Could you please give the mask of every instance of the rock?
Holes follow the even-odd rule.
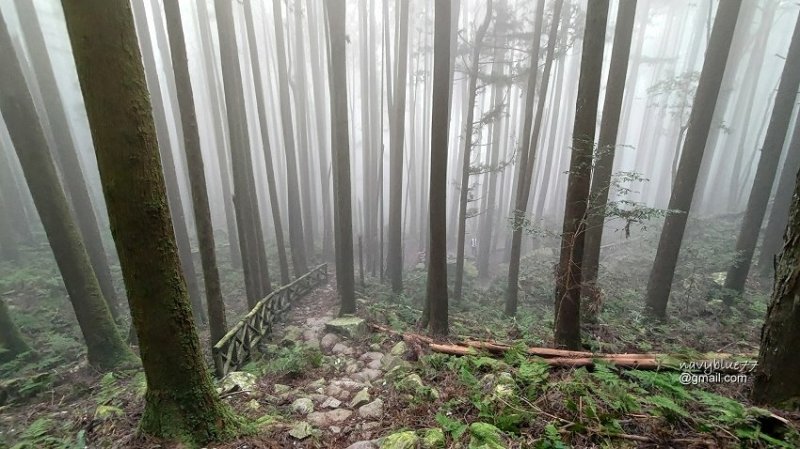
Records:
[[[366,441],[360,441],[353,444],[347,447],[346,449],[378,449],[378,446],[376,444],[369,440],[364,440]]]
[[[469,427],[469,431],[471,436],[469,444],[469,448],[476,449],[505,449],[505,445],[503,443],[503,434],[498,428],[491,424],[480,422],[473,422]]]
[[[374,352],[367,352],[361,355],[362,356],[358,359],[367,363],[374,361],[380,361],[384,356],[384,354],[380,352],[376,352],[372,351]]]
[[[336,409],[324,412],[313,412],[308,414],[307,418],[309,422],[318,427],[328,427],[333,424],[342,422],[349,418],[353,413],[352,411],[344,409]]]
[[[292,426],[289,432],[289,435],[298,440],[302,440],[312,435],[313,433],[313,427],[309,423],[305,422],[299,422]]]
[[[373,343],[369,345],[370,352],[371,351],[378,352],[382,351],[382,346],[378,343]]]
[[[302,340],[302,335],[303,331],[299,327],[295,326],[289,326],[283,329],[283,335],[280,341],[280,345],[288,347],[294,346],[298,342]]]
[[[384,403],[382,399],[378,398],[373,401],[362,406],[358,409],[358,413],[360,417],[367,419],[378,419],[382,417],[383,413]]]
[[[253,391],[257,381],[257,377],[254,375],[246,372],[234,371],[227,374],[221,381],[221,393],[226,393],[236,391]]]
[[[370,362],[366,364],[366,366],[371,369],[380,369],[382,365],[381,364],[381,360],[374,360]]]
[[[368,388],[364,388],[358,392],[350,403],[350,408],[356,408],[370,401],[370,397],[369,395]]]
[[[380,423],[375,421],[367,421],[365,422],[364,422],[359,426],[360,430],[366,431],[374,429],[380,426]]]
[[[367,333],[367,324],[363,319],[356,317],[340,317],[326,323],[325,328],[329,331],[350,339],[356,339],[364,337]]]
[[[306,385],[307,390],[312,390],[310,391],[316,390],[319,388],[325,387],[326,383],[326,381],[324,378],[320,378]]]
[[[389,354],[384,356],[381,360],[381,369],[388,372],[396,368],[401,368],[406,367],[410,364],[399,357]]]
[[[344,389],[337,385],[330,385],[327,387],[326,394],[329,396],[336,398],[340,400],[347,400],[350,396],[350,391]]]
[[[366,383],[358,382],[348,379],[339,379],[331,382],[331,384],[343,389],[353,392],[367,387]]]
[[[328,396],[322,393],[315,393],[308,396],[313,402],[317,404],[321,404],[325,402],[328,398]],[[322,390],[324,393],[324,389],[319,389]]]
[[[248,401],[247,404],[246,404],[249,409],[254,410],[258,410],[261,406],[261,404],[255,399]]]
[[[320,343],[320,347],[323,352],[330,353],[333,347],[340,341],[340,337],[332,333],[328,333],[322,337]]]
[[[404,355],[408,349],[406,344],[404,341],[400,341],[393,346],[389,354],[396,357],[400,357]]]
[[[402,379],[399,383],[399,385],[402,389],[407,390],[415,391],[422,387],[424,387],[424,383],[419,375],[415,373],[411,373]]]
[[[438,428],[425,429],[422,439],[422,447],[425,449],[445,449],[445,436],[442,430]]]
[[[347,355],[351,355],[355,352],[354,351],[351,347],[343,343],[336,343],[330,351],[334,354]]]
[[[383,439],[380,445],[380,449],[416,449],[419,438],[414,431],[405,431],[392,434]]]
[[[497,378],[497,383],[501,385],[513,386],[517,385],[513,377],[510,373],[506,372],[500,372]]]
[[[341,433],[341,427],[337,426],[330,426],[329,429],[332,433],[336,434]]]
[[[298,414],[305,415],[314,411],[314,405],[312,400],[308,398],[298,398],[292,403],[290,407],[293,412]]]
[[[345,368],[345,372],[348,374],[353,374],[359,371],[359,367],[356,363],[351,361],[351,362],[347,364]]]
[[[274,384],[273,386],[273,390],[275,394],[282,394],[287,393],[291,391],[291,387],[286,385],[280,384]]]
[[[321,407],[324,408],[329,408],[333,409],[337,408],[341,405],[341,401],[333,397],[329,397],[322,403]]]
[[[307,342],[309,343],[313,341],[318,341],[318,335],[316,331],[312,329],[308,329],[302,332],[302,339]]]

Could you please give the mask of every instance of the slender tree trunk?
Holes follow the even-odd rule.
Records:
[[[225,311],[216,259],[216,253],[206,181],[198,128],[187,53],[178,0],[164,0],[164,8],[167,25],[172,63],[175,74],[177,97],[183,132],[188,172],[192,196],[195,227],[197,232],[205,290],[206,302],[209,321],[211,347],[225,335],[227,329]]]
[[[637,0],[622,0],[618,9],[613,46],[603,109],[598,145],[598,155],[594,165],[589,200],[590,206],[586,231],[582,271],[584,284],[591,290],[597,279],[601,243],[605,219],[605,214],[611,182],[621,110],[625,87]]]
[[[0,216],[0,260],[14,263],[19,260],[19,246],[18,237],[13,227],[11,216],[14,212],[7,204],[4,191],[0,188],[0,210],[4,211]],[[3,342],[0,342],[1,347]]]
[[[7,152],[5,143],[0,140],[0,191],[3,195],[6,208],[2,209],[12,212],[7,215],[16,236],[21,244],[29,244],[33,243],[32,222],[30,218],[26,204],[28,200],[23,197],[23,190],[16,180],[18,171],[13,165],[17,162],[12,159],[16,156],[13,156],[13,149],[9,148]]]
[[[214,125],[214,144],[218,157],[221,189],[223,197],[223,210],[225,214],[226,226],[232,267],[238,269],[242,267],[242,258],[232,194],[231,189],[229,153],[224,114],[224,106],[219,89],[220,84],[213,43],[211,36],[211,30],[206,1],[198,2],[197,12],[199,17],[200,43],[204,56],[202,60],[205,73],[209,78],[207,87],[210,98],[212,118]]]
[[[89,364],[103,370],[110,370],[133,363],[134,356],[123,340],[114,322],[102,293],[77,227],[70,213],[65,193],[60,184],[53,159],[31,94],[27,86],[20,63],[4,20],[0,20],[0,54],[6,55],[0,74],[0,108],[34,202],[61,274],[87,347]]]
[[[254,306],[264,293],[271,290],[270,280],[261,278],[262,261],[266,262],[263,240],[259,236],[261,227],[257,204],[254,197],[255,191],[244,98],[244,89],[235,36],[232,6],[227,0],[215,0],[215,5],[223,71],[223,79],[233,167],[234,193],[234,205],[236,213],[241,253],[242,253],[246,292],[249,306]]]
[[[340,315],[352,314],[356,312],[353,252],[349,143],[347,93],[345,60],[346,56],[346,36],[345,32],[346,12],[345,0],[329,0],[326,4],[327,21],[329,36],[329,67],[331,102],[332,157],[334,174],[334,216],[337,269],[337,285],[340,298]]]
[[[0,352],[0,363],[5,363],[10,361],[20,355],[31,351],[31,348],[23,338],[18,328],[11,318],[9,312],[8,308],[4,300],[0,297],[0,348],[3,348]]]
[[[800,168],[800,120],[796,120],[790,143],[775,193],[769,218],[763,235],[759,261],[759,265],[762,275],[766,276],[772,272],[775,258],[781,250],[781,230],[785,228],[788,221],[792,197],[792,188],[797,173]]]
[[[777,93],[769,124],[763,144],[759,161],[736,246],[736,260],[728,270],[724,287],[729,291],[725,295],[726,301],[731,302],[734,296],[743,293],[753,256],[772,189],[774,184],[779,162],[789,126],[800,82],[800,16],[798,16]]]
[[[561,251],[556,284],[554,339],[556,347],[563,347],[569,349],[577,349],[581,348],[580,325],[580,309],[582,274],[582,263],[584,247],[587,206],[590,190],[590,177],[595,138],[596,122],[609,2],[605,0],[597,0],[587,4],[586,23],[583,41],[576,111],[572,136],[572,153],[571,157],[562,234]]]
[[[720,87],[725,68],[738,15],[742,0],[727,0],[719,6],[708,46],[689,121],[680,162],[668,207],[669,211],[678,211],[667,216],[662,231],[653,267],[649,278],[646,305],[647,313],[656,318],[662,319],[666,317],[666,310],[675,269],[701,164]]]
[[[433,94],[431,116],[430,167],[429,194],[429,225],[430,229],[428,258],[426,299],[429,309],[429,332],[434,335],[448,335],[448,297],[446,251],[446,214],[447,170],[449,123],[450,67],[451,5],[450,0],[435,0],[433,84]]]
[[[393,292],[397,294],[401,293],[403,289],[402,205],[403,165],[403,154],[405,134],[405,114],[408,53],[408,31],[409,1],[399,1],[399,25],[396,31],[397,56],[396,73],[393,84],[386,87],[394,90],[390,107],[390,160],[389,165],[390,177],[389,181],[390,193],[387,269]]]
[[[281,4],[283,0],[272,0],[278,63],[278,81],[281,109],[282,124],[287,173],[286,183],[289,205],[294,206],[288,208],[290,248],[295,276],[300,277],[308,271],[306,256],[303,221],[301,213],[302,208],[298,180],[298,168],[294,135],[294,129],[289,92],[288,72],[286,58],[286,48],[284,40],[282,8]]]
[[[285,285],[290,282],[290,277],[281,217],[279,199],[279,194],[276,183],[273,159],[268,133],[267,114],[257,47],[257,43],[253,18],[252,0],[245,0],[245,18],[251,61],[251,66],[255,89],[261,137],[266,168],[266,174],[275,235],[281,276],[281,283]]]
[[[106,202],[125,281],[134,324],[137,330],[148,388],[140,428],[144,433],[181,441],[190,445],[201,445],[229,437],[237,430],[238,422],[216,394],[202,355],[181,270],[176,241],[171,229],[164,177],[161,169],[155,129],[130,6],[126,1],[92,0],[63,0],[65,15],[94,140]]]
[[[794,408],[800,398],[800,385],[797,381],[797,374],[800,370],[800,360],[797,356],[796,348],[800,342],[800,309],[795,305],[800,292],[800,215],[800,181],[796,179],[788,226],[785,231],[782,251],[777,260],[775,280],[771,303],[768,309],[765,323],[762,329],[760,351],[751,394],[751,399],[756,403],[788,408]]]
[[[62,181],[69,194],[74,218],[82,237],[103,294],[113,318],[118,322],[121,317],[121,309],[114,286],[95,211],[92,205],[88,189],[79,160],[78,152],[70,128],[69,121],[56,80],[56,76],[49,56],[42,31],[33,2],[23,2],[16,3],[21,25],[24,32],[33,70],[41,92],[46,114],[58,148],[52,148],[52,152],[62,170]]]
[[[169,130],[170,126],[166,111],[166,107],[159,82],[153,44],[151,38],[144,3],[134,1],[131,5],[138,27],[138,34],[145,66],[145,72],[153,107],[153,113],[156,123],[157,135],[159,139],[162,161],[167,188],[170,213],[178,246],[182,270],[187,284],[193,312],[196,320],[201,323],[205,324],[207,320],[201,296],[198,279],[195,269],[191,252],[191,245],[178,183],[178,175],[174,160],[174,155],[171,143]]]
[[[464,130],[464,146],[461,170],[461,183],[459,193],[459,207],[455,283],[453,297],[454,301],[459,302],[462,297],[464,270],[466,225],[467,221],[467,208],[469,197],[470,183],[471,154],[473,139],[474,117],[475,103],[477,92],[477,82],[480,71],[480,53],[484,38],[492,18],[492,0],[488,0],[485,4],[486,10],[483,21],[476,31],[475,38],[472,48],[469,72],[467,115]]]

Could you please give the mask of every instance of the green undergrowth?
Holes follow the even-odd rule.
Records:
[[[436,399],[438,410],[434,420],[445,431],[450,444],[476,444],[474,423],[484,423],[483,430],[489,434],[480,447],[524,447],[547,448],[593,447],[637,447],[641,444],[681,444],[713,440],[721,447],[793,448],[800,444],[800,435],[769,412],[696,387],[681,385],[679,373],[617,369],[611,365],[597,364],[592,369],[552,370],[545,362],[527,356],[521,347],[516,347],[502,359],[480,356],[457,357],[436,353],[425,356],[412,368],[424,383],[444,392]],[[394,373],[395,378],[408,374]]]

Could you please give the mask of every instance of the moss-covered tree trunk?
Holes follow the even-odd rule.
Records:
[[[61,274],[87,346],[89,363],[100,369],[109,370],[133,361],[134,357],[119,333],[108,308],[76,225],[70,213],[66,196],[61,186],[56,170],[32,96],[26,84],[20,62],[16,56],[9,33],[4,21],[0,20],[0,54],[5,55],[0,75],[0,110],[4,118],[27,183]]]
[[[18,239],[11,220],[11,214],[15,213],[8,206],[4,196],[5,192],[0,188],[0,211],[4,211],[0,215],[0,260],[15,262],[19,257]]]
[[[6,304],[4,300],[0,297],[0,364],[9,361],[21,354],[31,351],[31,349],[22,336],[18,328],[11,318]]]
[[[175,74],[176,87],[182,127],[189,179],[191,188],[195,223],[198,238],[210,331],[210,342],[212,346],[224,336],[226,331],[225,306],[222,297],[211,217],[200,138],[197,121],[186,48],[178,0],[164,0],[164,7],[173,67]]]
[[[797,357],[797,348],[800,343],[800,309],[796,306],[800,295],[800,181],[796,181],[789,222],[784,235],[784,245],[777,264],[772,299],[762,331],[760,351],[751,397],[753,401],[758,403],[795,408],[800,404],[800,384],[797,380],[797,375],[800,371],[800,357]]]
[[[178,440],[194,445],[226,438],[236,431],[238,421],[216,394],[200,349],[171,222],[152,112],[130,5],[126,0],[62,0],[92,134],[112,231],[119,256],[134,324],[136,328],[148,387],[140,429],[147,434]]]
[[[345,65],[346,55],[345,14],[346,8],[344,0],[331,0],[326,5],[330,47],[329,64],[329,72],[331,99],[332,134],[331,139],[332,144],[331,151],[334,179],[334,230],[337,273],[337,283],[340,299],[340,315],[351,314],[356,312],[354,277],[352,221],[349,141],[346,70]]]

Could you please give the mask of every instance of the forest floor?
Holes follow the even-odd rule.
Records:
[[[389,449],[427,447],[482,449],[517,448],[677,448],[800,447],[800,414],[754,407],[747,398],[752,383],[748,371],[735,382],[703,382],[685,386],[678,370],[632,370],[601,363],[579,368],[550,367],[544,359],[528,356],[523,349],[532,346],[552,347],[552,252],[536,251],[526,261],[520,282],[522,294],[516,319],[502,315],[503,281],[480,282],[469,262],[464,300],[451,303],[451,338],[441,343],[453,344],[468,338],[507,344],[511,349],[501,356],[487,353],[457,356],[433,352],[416,335],[425,278],[422,266],[406,271],[405,295],[394,296],[385,285],[370,280],[359,286],[358,315],[372,326],[346,338],[325,327],[338,311],[335,278],[297,301],[260,356],[218,386],[225,401],[255,424],[253,433],[232,442],[208,446],[219,449],[272,448]],[[86,365],[78,330],[53,266],[0,270],[0,292],[9,303],[16,320],[39,353],[37,360],[14,361],[0,367],[0,448],[169,448],[169,444],[136,436],[146,386],[142,370],[99,374]],[[757,353],[759,332],[768,298],[764,284],[749,285],[748,300],[729,310],[705,293],[725,264],[711,241],[695,249],[689,243],[676,277],[669,322],[653,325],[641,316],[641,278],[646,275],[647,252],[631,241],[603,267],[604,294],[584,312],[594,318],[583,323],[584,349],[600,353],[643,352],[668,353],[685,362],[707,359],[717,353],[738,354],[749,360]],[[245,312],[240,280],[227,268],[224,277],[230,324]]]

